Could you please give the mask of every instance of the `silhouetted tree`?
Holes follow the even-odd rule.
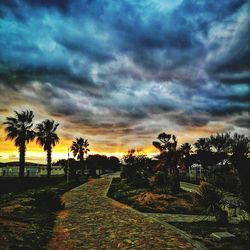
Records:
[[[130,182],[137,188],[144,187],[148,186],[149,182],[148,183],[148,178],[150,174],[150,169],[151,165],[150,162],[151,160],[145,155],[141,149],[130,149],[123,157],[124,167],[123,165],[123,170],[121,174],[122,177],[127,179]]]
[[[34,115],[32,111],[26,110],[28,111],[24,111],[20,112],[14,111],[15,115],[14,117],[7,117],[5,122],[3,123],[8,126],[4,129],[7,133],[6,140],[14,140],[15,142],[15,146],[18,147],[19,151],[19,177],[22,178],[24,177],[25,157],[26,149],[26,145],[35,138],[35,132],[32,130],[33,122]]]
[[[85,168],[84,159],[84,155],[88,155],[87,154],[89,151],[89,144],[87,138],[85,141],[85,139],[81,137],[79,138],[75,138],[75,142],[74,140],[71,147],[71,151],[73,152],[74,157],[78,157],[76,158],[80,160],[81,167],[82,173],[83,175],[84,173],[84,166]]]
[[[226,133],[222,134],[218,133],[215,135],[211,135],[209,139],[208,140],[209,145],[216,151],[214,152],[223,153],[228,153],[230,148],[231,142],[232,140],[229,133]]]
[[[233,137],[232,136],[231,151],[231,157],[230,159],[236,169],[237,169],[239,178],[240,178],[241,187],[241,191],[243,196],[245,200],[248,204],[250,207],[250,191],[249,193],[250,187],[249,177],[250,175],[250,160],[249,156],[250,146],[250,139],[246,136],[235,133]]]
[[[59,165],[60,165],[64,167],[65,176],[67,175],[68,167],[68,160],[69,162],[69,173],[70,179],[75,178],[73,179],[77,179],[77,172],[80,171],[81,171],[81,167],[79,163],[79,161],[77,161],[73,158],[68,158],[70,159],[61,159],[59,160],[54,164]]]
[[[212,156],[211,150],[211,146],[210,142],[208,138],[201,138],[197,140],[198,141],[194,143],[194,147],[195,145],[197,155],[196,156],[198,161],[204,169],[207,169],[208,165],[210,165],[211,159],[211,154]]]
[[[197,162],[201,164],[203,168],[207,170],[208,176],[210,176],[210,178],[212,173],[215,179],[216,176],[220,178],[221,174],[225,173],[229,170],[227,161],[228,157],[228,151],[230,146],[231,140],[230,135],[227,133],[224,134],[218,134],[215,136],[213,135],[209,137],[211,138],[202,138],[198,139],[196,143],[193,144],[196,148],[196,154]],[[220,169],[216,168],[212,168],[209,166],[213,166],[219,163],[221,163],[221,165]]]
[[[50,178],[51,174],[52,150],[52,149],[58,142],[59,144],[59,138],[57,134],[55,132],[57,128],[59,125],[59,123],[55,123],[53,120],[49,120],[47,119],[36,126],[37,132],[37,136],[36,143],[39,145],[43,147],[44,151],[47,151],[47,177]]]
[[[95,155],[89,155],[87,159],[87,163],[89,167],[90,173],[90,174],[92,177],[96,177],[97,176],[96,173],[97,168],[99,171],[104,170],[104,165],[108,164],[107,163],[107,156],[98,154],[93,154]]]
[[[228,155],[232,141],[232,140],[229,133],[220,134],[218,133],[215,135],[211,135],[209,138],[209,142],[213,151],[213,153],[212,155],[214,160],[221,163],[220,168],[214,173],[217,174],[224,174],[228,172],[229,170],[228,159],[229,159]],[[221,178],[220,175],[219,178]]]
[[[196,152],[210,152],[211,150],[211,146],[210,142],[208,138],[201,138],[197,140],[198,141],[194,143],[195,149],[196,147]]]
[[[113,156],[109,156],[111,157],[108,157],[109,165],[108,163],[109,168],[107,168],[113,171],[119,171],[120,169],[120,161],[117,157]]]
[[[184,168],[187,172],[189,165],[190,167],[193,163],[193,160],[191,156],[191,153],[193,153],[192,149],[192,145],[188,143],[183,143],[180,147],[179,152],[180,150],[180,162],[182,169]]]
[[[180,146],[180,150],[182,154],[182,155],[187,156],[189,156],[192,152],[192,145],[188,143],[185,143]]]
[[[168,174],[173,177],[171,182],[171,188],[173,193],[179,193],[180,188],[180,184],[179,171],[177,166],[179,162],[180,156],[181,154],[179,150],[177,150],[177,143],[176,136],[170,134],[162,133],[157,136],[158,141],[154,141],[153,144],[161,153],[159,158],[162,165],[163,163],[163,168],[165,173]]]

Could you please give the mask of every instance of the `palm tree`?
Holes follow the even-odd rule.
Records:
[[[159,159],[160,157],[160,163],[163,164],[165,174],[167,175],[169,174],[173,176],[172,187],[172,192],[175,193],[179,193],[180,188],[180,184],[179,171],[177,166],[179,162],[180,158],[180,153],[177,149],[177,140],[175,135],[168,134],[164,133],[162,133],[157,136],[158,141],[153,141],[153,145],[159,150],[160,150],[160,154]]]
[[[211,145],[209,139],[205,138],[201,138],[197,140],[198,141],[194,143],[195,149],[196,147],[196,152],[200,152],[204,151],[209,152],[211,151]]]
[[[75,142],[74,140],[71,147],[71,151],[73,152],[74,157],[78,157],[76,158],[80,160],[81,170],[82,168],[82,175],[84,172],[84,166],[87,166],[84,163],[84,155],[88,155],[86,154],[90,151],[88,147],[89,145],[88,140],[81,137],[79,138],[75,138]]]
[[[32,123],[34,116],[33,111],[28,110],[20,112],[14,111],[15,115],[15,117],[8,117],[6,118],[6,122],[3,123],[7,125],[8,126],[4,129],[7,133],[6,140],[15,140],[15,146],[19,148],[19,177],[22,178],[24,177],[25,157],[26,149],[26,145],[35,138],[35,132],[32,130],[33,122]]]
[[[188,170],[192,163],[192,160],[190,155],[192,154],[190,153],[193,153],[192,149],[192,145],[188,143],[183,143],[180,147],[179,149],[180,153],[180,162],[182,166],[185,170],[189,172]]]
[[[244,135],[242,135],[235,133],[233,136],[231,143],[231,153],[238,158],[249,158],[250,144],[250,138],[249,138]]]
[[[183,156],[185,157],[189,156],[192,152],[192,145],[188,143],[185,143],[180,146],[180,150]]]
[[[250,207],[250,191],[249,193],[250,187],[250,183],[249,179],[250,173],[250,167],[249,169],[250,163],[250,156],[249,158],[250,152],[250,138],[245,136],[246,135],[239,135],[236,132],[232,138],[231,149],[231,155],[230,159],[234,166],[237,170],[241,185],[241,191],[242,195],[245,200],[249,205]]]
[[[208,167],[210,164],[212,156],[211,150],[211,146],[210,141],[208,138],[199,138],[194,144],[194,145],[196,149],[196,156],[198,161],[201,165],[203,169],[205,169],[208,174]],[[197,176],[197,169],[196,171],[196,178]],[[209,173],[210,175],[210,172]]]
[[[215,152],[222,153],[227,153],[229,150],[231,142],[231,138],[229,133],[221,134],[220,135],[219,133],[215,135],[217,136],[211,135],[209,139],[210,145],[217,151]]]
[[[232,144],[232,140],[229,133],[224,133],[220,134],[218,133],[215,135],[211,135],[209,139],[210,145],[214,152],[214,157],[216,160],[216,165],[219,161],[221,167],[219,173],[218,171],[217,176],[220,172],[225,174],[225,173],[229,171],[228,158],[228,154],[230,150],[230,145]],[[221,176],[218,176],[218,178],[221,178]]]
[[[45,120],[36,126],[37,132],[37,136],[36,143],[43,147],[44,151],[47,151],[47,177],[50,178],[51,174],[51,168],[52,156],[51,158],[52,153],[52,149],[58,142],[59,144],[59,138],[57,134],[55,132],[57,128],[59,125],[59,123],[56,123],[52,120],[47,120],[49,119]]]

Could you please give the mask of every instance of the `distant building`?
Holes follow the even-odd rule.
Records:
[[[42,177],[47,175],[47,166],[43,165],[38,165],[36,166],[25,166],[25,170],[24,173],[25,177]],[[19,175],[19,166],[7,166],[0,167],[0,176],[5,177],[18,177]],[[59,176],[64,175],[64,167],[62,166],[52,166],[51,175],[54,176]]]

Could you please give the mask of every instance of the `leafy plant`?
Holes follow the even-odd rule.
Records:
[[[216,216],[216,221],[222,223],[226,223],[227,221],[227,216],[226,212],[222,210],[219,204],[223,197],[223,195],[216,187],[211,184],[204,182],[203,181],[199,187],[198,192],[198,193],[194,195],[194,202],[200,205],[206,209],[207,213],[211,213]]]
[[[159,164],[162,166],[162,170],[167,174],[165,175],[173,176],[171,184],[171,189],[173,193],[178,194],[180,190],[180,184],[179,171],[177,166],[179,162],[181,155],[181,151],[177,149],[177,140],[175,135],[168,134],[164,133],[162,133],[158,135],[157,140],[159,141],[153,141],[153,145],[160,151],[160,155],[158,156],[159,160]]]

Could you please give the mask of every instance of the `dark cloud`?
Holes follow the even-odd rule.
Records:
[[[39,107],[41,106],[51,115],[79,128],[82,123],[92,135],[94,130],[111,134],[119,130],[119,135],[138,133],[141,139],[162,129],[165,122],[170,124],[174,130],[174,123],[178,128],[210,126],[210,121],[220,122],[229,117],[241,116],[250,109],[249,76],[249,32],[250,24],[249,13],[250,5],[248,1],[237,0],[229,1],[193,1],[130,0],[118,1],[98,0],[61,1],[57,0],[47,1],[16,1],[1,1],[0,6],[1,27],[0,32],[0,88],[3,93],[0,102],[4,110],[7,105],[14,106],[17,101],[31,103]],[[232,126],[247,127],[247,119],[237,118]],[[8,95],[16,96],[13,104],[9,104]]]
[[[181,126],[185,126],[198,127],[207,125],[207,124],[211,119],[211,117],[209,115],[205,114],[206,115],[202,114],[196,113],[198,114],[183,113],[179,113],[181,114],[173,114],[169,115],[169,118],[179,125]]]
[[[239,118],[235,119],[234,124],[240,127],[247,128],[249,128],[250,124],[250,118],[248,117],[241,117],[243,118]]]
[[[28,0],[23,1],[25,2],[29,5],[36,8],[36,7],[43,8],[54,8],[59,10],[63,12],[67,12],[70,6],[70,2],[73,2],[69,0],[34,0],[36,1]]]

